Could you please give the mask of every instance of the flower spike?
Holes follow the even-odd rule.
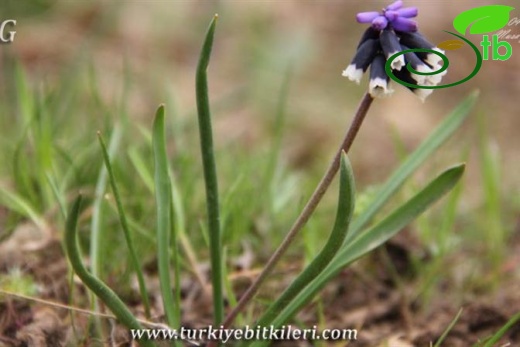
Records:
[[[395,77],[418,88],[408,87],[422,100],[432,93],[432,89],[420,88],[425,87],[437,86],[447,71],[435,72],[442,68],[442,60],[441,56],[444,52],[431,43],[418,32],[418,26],[416,21],[412,19],[418,15],[418,9],[414,7],[403,7],[403,1],[397,0],[379,12],[372,11],[357,13],[356,18],[358,23],[370,24],[369,28],[365,31],[358,45],[356,54],[348,67],[344,70],[342,75],[359,84],[363,74],[370,67],[369,93],[374,97],[391,95],[392,90],[389,86],[390,78],[385,68],[388,60],[392,59],[389,67]],[[441,55],[434,54],[434,52],[410,52],[409,49],[426,49],[440,53]]]

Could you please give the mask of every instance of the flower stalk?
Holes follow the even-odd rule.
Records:
[[[403,7],[403,1],[399,0],[384,8],[381,12],[366,12],[358,13],[356,18],[359,23],[370,23],[370,27],[365,31],[358,45],[356,53],[350,65],[343,71],[342,75],[359,84],[364,73],[370,68],[368,92],[364,96],[360,103],[350,126],[336,154],[314,192],[280,245],[270,258],[260,274],[243,295],[236,306],[229,314],[223,322],[223,327],[229,327],[237,316],[255,295],[261,285],[277,264],[299,232],[310,218],[338,171],[342,152],[348,153],[364,119],[375,97],[388,96],[394,91],[389,87],[390,77],[386,70],[387,60],[393,73],[401,80],[409,83],[408,88],[423,101],[433,90],[427,87],[438,85],[446,72],[446,66],[442,68],[442,61],[436,53],[444,53],[418,33],[418,24],[412,19],[418,15],[418,9],[414,7]],[[216,342],[210,342],[209,346],[216,346]]]
[[[237,316],[255,295],[262,284],[267,277],[272,271],[278,262],[285,253],[299,232],[305,225],[316,208],[332,182],[339,169],[342,152],[348,153],[357,134],[374,99],[369,93],[366,93],[360,103],[348,130],[342,142],[324,175],[307,203],[278,248],[270,258],[260,274],[243,295],[233,310],[227,316],[223,324],[224,327],[229,327]],[[210,343],[209,346],[217,346]]]

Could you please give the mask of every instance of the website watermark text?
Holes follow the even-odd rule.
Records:
[[[288,340],[357,340],[357,329],[324,329],[320,331],[316,327],[305,329],[294,328],[290,325],[277,328],[273,326],[267,327],[251,327],[246,325],[243,329],[227,329],[223,327],[215,328],[211,326],[199,329],[191,329],[183,327],[177,330],[161,329],[133,329],[130,331],[132,339],[137,340],[176,340],[189,341],[195,345],[199,342],[211,340],[226,343],[231,341],[250,340],[269,340],[273,341]]]

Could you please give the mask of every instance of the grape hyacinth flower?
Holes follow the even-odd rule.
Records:
[[[389,86],[390,78],[385,69],[385,65],[388,59],[396,54],[401,53],[391,61],[390,67],[395,76],[405,82],[418,86],[418,88],[408,87],[423,101],[434,89],[424,89],[419,86],[435,86],[441,82],[442,77],[446,74],[446,70],[436,74],[434,72],[440,69],[442,60],[440,55],[428,52],[402,52],[411,49],[429,49],[443,54],[444,52],[431,43],[419,33],[417,24],[412,18],[417,16],[419,10],[415,7],[403,7],[403,2],[399,0],[384,8],[381,12],[362,12],[357,14],[356,18],[359,23],[371,23],[370,27],[364,33],[358,45],[356,53],[350,65],[344,70],[342,75],[359,84],[364,72],[370,67],[369,80],[369,93],[372,97],[387,96],[394,92]],[[417,73],[412,73],[406,67],[407,63]],[[433,73],[428,76],[423,73]]]

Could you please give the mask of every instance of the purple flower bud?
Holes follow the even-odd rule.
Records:
[[[397,10],[401,8],[403,4],[403,1],[399,0],[397,1],[396,1],[390,5],[386,7],[386,10],[389,11],[393,11]]]
[[[379,16],[375,18],[372,22],[372,26],[373,28],[378,30],[382,30],[386,28],[388,24],[388,21],[384,16],[380,15]]]
[[[417,31],[417,23],[414,21],[410,19],[402,17],[398,17],[395,21],[392,21],[392,26],[395,30],[405,32],[413,32]]]
[[[398,15],[399,16],[407,18],[412,18],[417,16],[418,14],[418,8],[416,7],[409,7],[405,8],[399,9],[395,11]]]
[[[358,23],[370,23],[381,14],[377,13],[379,12],[361,12],[356,15],[356,19]]]
[[[400,14],[396,11],[385,11],[384,16],[391,22],[397,19],[399,15]]]

